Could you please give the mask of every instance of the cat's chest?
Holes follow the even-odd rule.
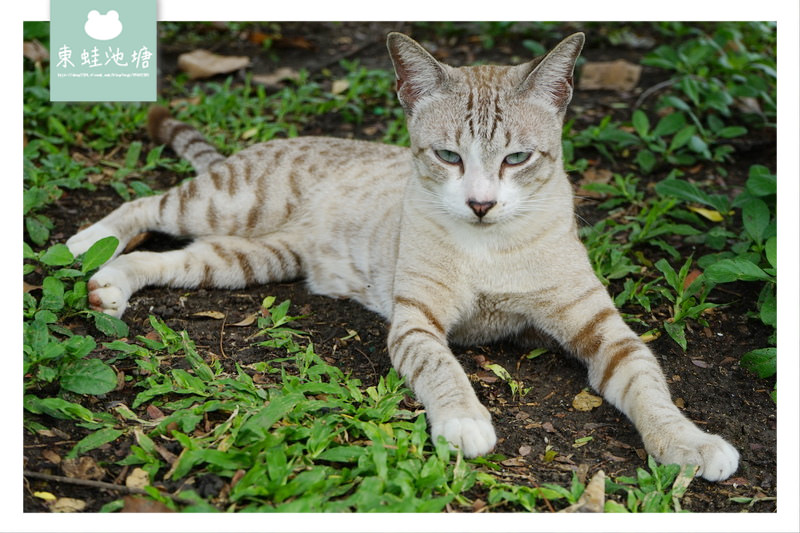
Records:
[[[506,293],[477,293],[467,308],[463,310],[460,320],[450,332],[450,339],[457,344],[474,344],[494,341],[514,335],[529,326],[528,315],[522,311],[529,299],[527,293],[504,292]]]

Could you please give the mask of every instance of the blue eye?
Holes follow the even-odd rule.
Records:
[[[530,158],[531,154],[530,152],[519,152],[513,153],[505,157],[504,162],[510,165],[518,165],[526,161]]]
[[[448,150],[440,149],[442,150],[435,150],[435,153],[439,159],[449,164],[457,164],[461,163],[461,156],[455,152]]]

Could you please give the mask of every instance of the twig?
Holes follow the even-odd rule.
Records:
[[[88,487],[134,494],[140,494],[147,495],[148,493],[144,489],[111,483],[92,480],[88,480],[70,477],[53,475],[36,472],[28,470],[23,470],[24,477],[83,486]],[[196,502],[161,491],[161,494],[171,499],[177,503],[186,504],[192,504]]]
[[[645,90],[637,99],[633,107],[634,109],[638,109],[643,102],[651,95],[656,92],[666,87],[673,85],[678,82],[684,78],[672,78],[667,80],[663,81],[652,86]]]

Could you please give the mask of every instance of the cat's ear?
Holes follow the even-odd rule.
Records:
[[[532,93],[537,98],[543,98],[551,103],[560,111],[564,111],[572,98],[573,88],[573,74],[575,63],[582,49],[585,39],[584,34],[579,32],[569,36],[563,40],[552,50],[540,60],[535,60],[527,64],[531,69],[520,86],[521,91]]]
[[[387,46],[396,73],[398,97],[406,112],[411,113],[420,98],[435,91],[444,85],[448,77],[444,66],[440,63],[418,43],[404,34],[393,32],[387,36]]]

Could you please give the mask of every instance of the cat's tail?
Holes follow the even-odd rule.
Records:
[[[149,109],[147,129],[150,136],[156,142],[169,145],[179,155],[190,162],[198,174],[205,173],[212,165],[225,159],[213,145],[207,141],[197,129],[172,117],[168,109],[162,106],[155,105]]]

